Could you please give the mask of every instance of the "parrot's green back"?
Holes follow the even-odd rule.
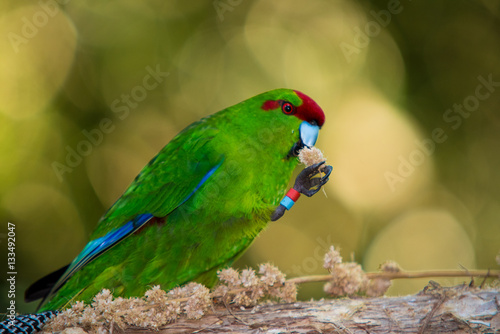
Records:
[[[175,137],[140,173],[126,191],[102,218],[90,239],[103,238],[138,216],[148,214],[149,221],[71,275],[40,310],[52,310],[66,307],[76,300],[90,301],[94,295],[104,288],[110,289],[115,296],[141,296],[148,289],[157,284],[166,290],[193,280],[211,286],[216,282],[216,271],[232,263],[246,249],[261,230],[266,227],[272,213],[284,195],[298,159],[289,155],[290,150],[299,139],[299,126],[303,120],[293,115],[285,115],[278,105],[287,100],[295,106],[305,104],[296,91],[285,89],[279,89],[259,95],[228,108],[192,124]]]

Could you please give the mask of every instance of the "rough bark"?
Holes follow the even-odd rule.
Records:
[[[231,307],[217,307],[199,320],[180,319],[158,331],[152,331],[136,328],[127,328],[124,333],[132,334],[157,333],[161,334],[174,333],[500,333],[500,291],[496,289],[480,289],[463,286],[450,288],[444,288],[431,284],[421,292],[415,295],[400,297],[393,297],[325,300],[287,304],[268,304],[246,309]]]

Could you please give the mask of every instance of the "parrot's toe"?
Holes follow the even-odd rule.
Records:
[[[326,182],[328,182],[331,173],[334,167],[328,165],[324,165],[326,161],[323,161],[315,164],[305,168],[297,177],[294,187],[294,189],[303,194],[310,197],[317,193]],[[324,176],[318,177],[321,173],[325,174]]]

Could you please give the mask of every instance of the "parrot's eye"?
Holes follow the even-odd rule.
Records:
[[[293,114],[294,110],[294,108],[292,104],[288,102],[284,102],[282,106],[282,110],[284,114],[289,115]]]

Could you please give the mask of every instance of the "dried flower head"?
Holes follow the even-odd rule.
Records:
[[[282,273],[277,267],[272,265],[269,263],[264,263],[259,266],[259,274],[261,274],[261,281],[265,283],[265,284],[269,286],[273,286],[276,284],[282,285],[285,281],[285,274]]]
[[[145,296],[147,301],[151,303],[165,303],[167,299],[167,293],[163,290],[161,289],[159,285],[157,285],[145,292]]]
[[[241,284],[240,275],[238,271],[232,268],[227,268],[221,270],[217,273],[219,280],[229,286],[238,286]]]
[[[256,276],[256,272],[252,269],[244,269],[241,273],[241,284],[245,287],[250,287],[255,286],[259,283],[259,279]]]
[[[312,165],[326,160],[321,150],[316,147],[304,147],[299,153],[299,161],[305,165],[307,166],[311,166]]]
[[[374,278],[369,281],[367,285],[366,291],[366,295],[369,297],[376,297],[383,296],[387,291],[391,285],[392,283],[390,279],[382,278]]]
[[[237,270],[230,268],[219,271],[218,275],[221,283],[214,291],[214,295],[223,300],[226,304],[231,303],[242,306],[250,306],[255,305],[262,299],[266,297],[288,302],[296,301],[296,286],[292,283],[285,283],[285,275],[276,267],[268,263],[259,265],[259,272],[257,273],[252,269],[245,269],[240,274]]]
[[[342,263],[342,257],[340,254],[339,250],[336,250],[334,246],[330,246],[330,247],[329,251],[325,254],[323,267],[326,269],[331,272],[334,270],[335,266],[341,263]]]
[[[363,291],[368,281],[365,273],[359,264],[352,262],[337,264],[331,272],[332,278],[324,287],[325,292],[334,296],[351,296]]]
[[[389,260],[380,265],[380,269],[382,272],[393,273],[401,272],[401,267],[395,261],[391,261]]]
[[[191,282],[185,287],[191,294],[184,308],[186,314],[189,319],[199,319],[203,316],[210,305],[211,300],[210,297],[210,292],[208,288],[198,283]]]
[[[289,282],[286,282],[282,288],[279,291],[276,297],[277,297],[282,301],[287,303],[291,303],[296,301],[297,297],[297,285],[293,283]]]

